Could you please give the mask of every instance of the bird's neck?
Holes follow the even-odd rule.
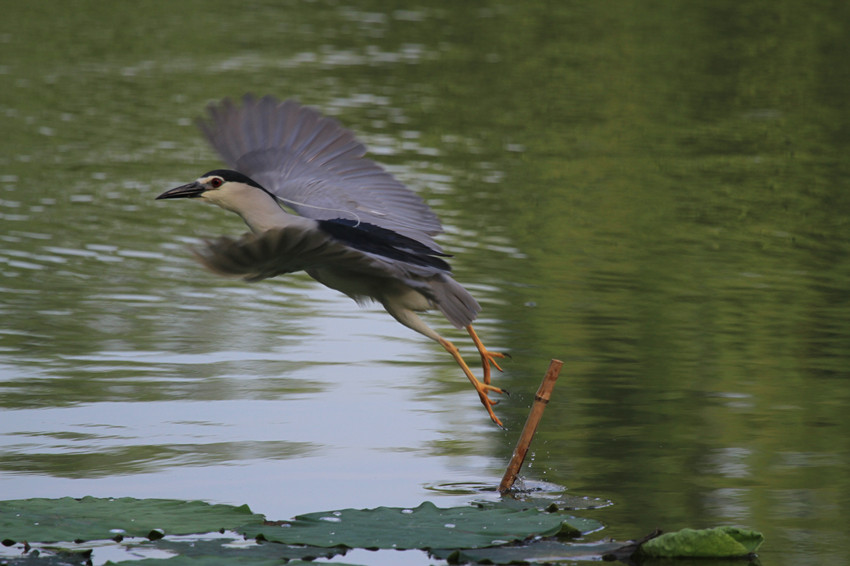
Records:
[[[256,233],[287,226],[301,219],[284,211],[273,197],[264,191],[251,187],[244,187],[232,188],[226,191],[209,191],[203,194],[204,199],[225,209],[236,213],[241,216],[250,229]]]
[[[274,201],[269,197],[267,202],[263,206],[241,207],[232,211],[240,215],[249,228],[255,233],[263,232],[275,228],[283,227],[288,225],[298,218],[286,212]]]

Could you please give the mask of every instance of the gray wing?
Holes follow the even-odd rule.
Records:
[[[295,224],[258,233],[249,233],[238,239],[223,237],[207,241],[205,246],[194,249],[197,259],[210,270],[220,275],[238,277],[250,281],[256,281],[287,273],[305,270],[317,277],[316,270],[329,269],[334,273],[333,282],[319,280],[359,301],[369,298],[380,300],[383,293],[397,291],[397,284],[401,283],[425,296],[432,305],[440,309],[450,322],[460,329],[472,323],[481,307],[469,293],[442,269],[387,260],[379,256],[352,248],[316,230]],[[368,291],[363,288],[363,281],[367,281]]]
[[[205,246],[193,249],[198,260],[210,270],[220,275],[239,277],[249,281],[257,281],[283,274],[325,268],[342,274],[363,275],[376,280],[400,280],[418,289],[415,281],[429,279],[447,271],[433,267],[415,265],[386,259],[374,254],[353,248],[317,230],[299,225],[292,225],[257,233],[248,233],[238,239],[223,237],[206,241]]]
[[[296,225],[255,233],[249,233],[237,239],[224,236],[216,239],[205,241],[205,246],[192,248],[197,260],[211,271],[219,275],[237,277],[253,282],[279,275],[315,268],[326,264],[344,266],[363,267],[357,262],[362,258],[362,254],[323,236],[316,230],[310,230]]]
[[[247,94],[239,107],[228,99],[208,107],[209,121],[200,121],[200,127],[213,147],[228,165],[258,182],[300,215],[317,220],[343,218],[376,225],[399,233],[419,241],[436,250],[441,250],[432,237],[443,231],[439,219],[424,201],[372,160],[363,157],[367,150],[350,132],[333,119],[291,100],[281,102],[270,96],[259,99]]]

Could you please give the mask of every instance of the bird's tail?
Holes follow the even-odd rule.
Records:
[[[481,309],[480,305],[470,293],[461,285],[448,275],[442,274],[429,282],[429,286],[434,298],[434,302],[447,319],[458,329],[466,327],[474,321]]]

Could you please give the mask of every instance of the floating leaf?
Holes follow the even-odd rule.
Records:
[[[621,548],[623,543],[608,541],[601,541],[590,543],[567,543],[549,540],[541,540],[517,546],[506,546],[477,549],[463,549],[453,550],[443,549],[430,552],[433,557],[444,560],[452,564],[467,563],[502,564],[519,564],[524,562],[535,563],[549,563],[584,560],[593,561],[600,561],[602,556]]]
[[[270,541],[325,547],[344,546],[351,548],[390,549],[476,548],[501,545],[535,536],[554,536],[566,529],[579,532],[569,525],[570,516],[541,512],[535,509],[514,509],[497,507],[460,507],[441,509],[428,501],[415,508],[409,509],[382,507],[364,510],[349,509],[302,515],[276,526],[266,526],[256,530],[257,534]],[[593,521],[594,530],[600,524]],[[582,520],[583,528],[588,525]]]
[[[546,497],[524,496],[520,498],[506,497],[494,502],[482,502],[481,505],[496,505],[501,507],[528,508],[532,507],[537,509],[550,511],[554,510],[567,511],[594,509],[604,508],[612,505],[611,501],[603,499],[560,494],[556,497]]]
[[[60,551],[55,553],[45,553],[33,552],[19,556],[9,557],[3,556],[2,561],[3,566],[16,566],[87,566],[92,564],[91,559],[91,551],[75,552]]]
[[[344,554],[345,549],[333,549],[297,546],[269,543],[231,546],[229,540],[188,540],[184,539],[172,541],[165,539],[145,545],[174,555],[165,562],[160,558],[149,558],[130,562],[124,561],[119,564],[138,566],[175,566],[203,564],[205,566],[229,566],[236,564],[243,566],[279,566],[284,563],[291,566],[317,563],[311,562],[317,558],[329,559],[339,554]],[[328,566],[341,564],[337,562],[320,562]],[[131,546],[130,551],[134,550]]]
[[[166,534],[195,534],[262,524],[264,517],[252,513],[247,506],[215,505],[199,501],[189,501],[162,499],[148,499],[142,500],[130,498],[109,499],[89,497],[79,499],[69,498],[49,499],[38,498],[0,502],[0,539],[21,540],[44,542],[97,540],[114,538],[118,535],[141,537],[160,531]]]
[[[663,534],[646,542],[641,545],[640,552],[645,556],[674,558],[678,557],[723,558],[746,556],[756,551],[763,542],[763,536],[760,532],[733,527],[726,526],[701,530],[685,529],[675,532]]]

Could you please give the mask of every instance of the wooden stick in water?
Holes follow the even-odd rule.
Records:
[[[499,486],[499,493],[504,494],[510,490],[516,480],[543,413],[549,401],[550,395],[558,378],[563,362],[556,359],[552,359],[542,382],[535,396],[534,402],[514,451],[510,462]]]

